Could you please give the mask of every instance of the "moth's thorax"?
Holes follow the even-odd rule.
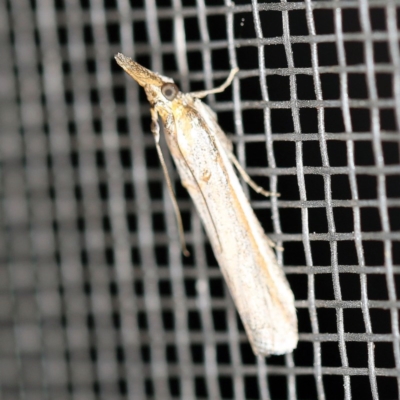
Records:
[[[156,100],[153,104],[162,120],[165,125],[167,119],[173,118],[174,119],[181,119],[187,117],[188,107],[192,105],[194,100],[191,96],[183,93],[179,92],[175,99],[171,101],[167,100],[163,95],[159,89],[157,94],[156,90],[152,89],[150,95]],[[146,92],[150,101],[149,95],[146,90]]]

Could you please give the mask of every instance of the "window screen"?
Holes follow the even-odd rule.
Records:
[[[400,236],[400,105],[399,0],[258,1],[242,0],[0,0],[0,154],[1,160],[0,265],[0,398],[49,400],[140,399],[393,399],[399,397],[400,375],[399,306]],[[120,51],[147,67],[173,78],[184,92],[220,85],[233,67],[241,68],[234,82],[224,93],[209,96],[206,101],[217,113],[221,125],[233,142],[239,161],[258,184],[282,195],[266,199],[243,186],[259,219],[270,238],[285,250],[276,252],[295,294],[301,340],[293,354],[260,358],[254,357],[196,212],[168,156],[167,162],[175,187],[191,257],[182,257],[174,214],[151,135],[149,107],[142,89],[118,67],[112,56]]]

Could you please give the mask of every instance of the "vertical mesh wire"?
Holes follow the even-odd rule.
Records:
[[[400,379],[399,304],[397,297],[400,266],[400,107],[399,0],[258,1],[202,0],[0,0],[0,154],[1,160],[0,265],[0,399],[14,399],[214,399],[393,399],[399,396]],[[240,162],[258,183],[282,194],[266,200],[243,186],[266,232],[284,251],[277,254],[295,294],[299,320],[300,342],[293,354],[263,358],[254,357],[199,220],[169,158],[167,163],[174,180],[191,256],[182,257],[173,211],[151,137],[149,110],[144,94],[116,65],[112,56],[120,51],[152,69],[173,77],[184,91],[213,87],[224,79],[231,68],[238,66],[241,72],[225,93],[207,98],[233,143]]]

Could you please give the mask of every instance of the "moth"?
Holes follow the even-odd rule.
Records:
[[[230,292],[241,318],[254,353],[258,355],[283,354],[290,352],[296,347],[298,341],[297,320],[293,294],[271,247],[273,243],[267,238],[246,197],[233,167],[235,167],[247,183],[258,192],[267,195],[271,194],[260,187],[248,176],[235,157],[232,144],[218,124],[216,114],[206,105],[200,99],[211,93],[220,93],[229,86],[238,70],[233,70],[224,84],[214,89],[188,93],[182,93],[172,79],[146,69],[130,58],[120,53],[114,56],[118,64],[144,89],[150,104],[151,121],[151,130],[154,136],[157,151],[171,197],[177,219],[183,252],[187,254],[181,218],[178,206],[160,146],[160,132],[159,117],[163,125],[167,144],[175,163],[183,185],[188,191],[195,204]]]

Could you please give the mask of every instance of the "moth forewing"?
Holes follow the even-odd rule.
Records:
[[[243,191],[231,162],[231,147],[230,142],[217,123],[215,114],[196,97],[203,97],[205,92],[190,94],[176,93],[172,90],[162,90],[163,86],[173,81],[143,68],[129,58],[120,54],[115,57],[118,63],[145,89],[148,99],[154,111],[160,116],[163,123],[167,143],[181,178],[182,184],[186,187],[196,206],[231,294],[243,323],[255,354],[263,355],[288,353],[295,348],[298,340],[296,311],[294,305],[294,296],[270,246],[268,240]],[[147,81],[142,78],[149,73],[151,74]],[[142,72],[137,78],[137,70]]]

